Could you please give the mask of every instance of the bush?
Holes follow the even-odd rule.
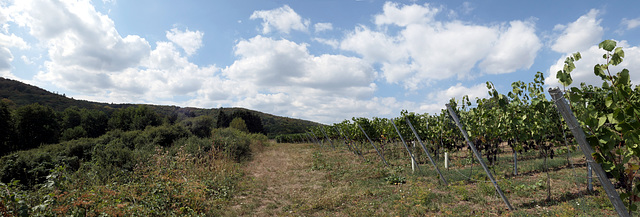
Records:
[[[92,155],[93,158],[91,162],[92,169],[99,178],[100,181],[105,182],[115,177],[121,177],[132,171],[134,167],[139,161],[145,160],[134,156],[134,152],[125,145],[119,138],[107,144],[97,144],[94,148]]]
[[[197,136],[202,138],[209,137],[210,133],[213,128],[215,123],[213,117],[209,116],[198,116],[200,117],[190,118],[185,120],[181,122],[182,125],[188,128],[191,133]]]
[[[248,134],[236,129],[232,128],[225,128],[223,129],[216,129],[212,131],[213,147],[219,152],[223,153],[227,157],[236,161],[240,161],[249,159],[251,155],[251,148],[250,150],[251,139]]]
[[[88,135],[87,133],[82,126],[75,126],[77,127],[69,128],[68,128],[62,132],[61,136],[61,140],[63,141],[67,141],[80,138],[87,137]]]
[[[85,139],[74,140],[58,144],[46,145],[36,149],[15,152],[12,154],[0,158],[0,181],[7,183],[13,180],[20,180],[20,184],[27,188],[29,188],[42,183],[46,180],[46,176],[50,174],[50,170],[59,166],[63,166],[72,171],[77,170],[83,161],[89,161],[91,158],[93,147],[95,143],[95,139]]]
[[[178,139],[184,138],[190,136],[191,133],[182,125],[168,125],[166,124],[161,126],[155,127],[147,127],[143,134],[149,142],[165,147],[169,147]]]
[[[175,141],[173,146],[170,151],[173,155],[176,153],[178,148],[181,147],[187,153],[199,158],[209,154],[212,150],[212,138],[201,138],[194,135],[189,137],[181,138]]]

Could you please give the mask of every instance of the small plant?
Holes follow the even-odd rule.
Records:
[[[317,151],[313,153],[313,160],[311,170],[318,170],[327,169],[328,167],[328,166],[321,152]]]
[[[391,174],[385,178],[385,180],[388,184],[393,185],[398,185],[406,183],[406,177],[397,175],[398,174]]]

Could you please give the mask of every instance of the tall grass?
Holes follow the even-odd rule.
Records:
[[[238,162],[251,158],[251,154],[262,149],[268,142],[265,136],[244,133],[233,129],[214,130],[211,138],[198,138],[182,127],[165,125],[138,131],[112,131],[99,138],[74,140],[27,151],[17,152],[0,159],[0,177],[4,178],[0,184],[0,216],[56,216],[60,215],[85,216],[156,216],[179,215],[204,216],[215,215],[237,191],[237,184],[245,177]]]

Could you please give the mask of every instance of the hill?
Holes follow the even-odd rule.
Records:
[[[51,107],[56,111],[60,112],[67,108],[74,106],[81,108],[101,110],[110,113],[117,109],[141,105],[139,104],[118,104],[94,102],[70,98],[63,94],[53,93],[42,88],[17,81],[0,77],[0,98],[14,108],[30,104],[37,103]],[[299,133],[303,132],[310,127],[316,126],[321,124],[310,121],[292,118],[278,116],[244,108],[214,108],[210,109],[161,105],[147,105],[159,114],[168,117],[172,117],[179,121],[185,118],[207,115],[212,116],[215,122],[220,111],[229,114],[238,111],[247,111],[260,117],[266,134],[271,137],[282,134]]]

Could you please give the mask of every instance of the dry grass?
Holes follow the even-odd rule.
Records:
[[[446,186],[441,185],[431,165],[421,164],[422,174],[412,174],[409,162],[402,154],[395,154],[399,157],[387,156],[391,167],[385,167],[373,151],[365,156],[369,161],[365,162],[343,147],[336,150],[326,147],[320,147],[310,144],[274,144],[255,156],[254,160],[244,165],[245,172],[248,176],[241,186],[240,192],[223,211],[224,215],[233,216],[243,215],[256,216],[479,216],[572,216],[611,215],[615,214],[606,196],[600,189],[596,179],[596,192],[586,192],[585,179],[580,177],[576,186],[575,174],[583,177],[585,169],[579,155],[574,154],[570,157],[575,167],[568,167],[563,155],[552,160],[548,159],[551,188],[551,199],[546,201],[547,189],[547,175],[542,170],[542,160],[533,154],[525,154],[519,162],[520,172],[518,176],[509,175],[512,171],[509,161],[510,153],[501,154],[499,164],[493,169],[502,189],[506,194],[516,211],[509,211],[497,194],[492,184],[486,181],[486,176],[478,164],[474,164],[472,172],[470,163],[460,163],[466,158],[464,150],[453,155],[455,168],[442,171],[450,184]],[[391,184],[393,180],[405,180],[404,184]],[[473,180],[468,179],[459,173],[471,176]]]

